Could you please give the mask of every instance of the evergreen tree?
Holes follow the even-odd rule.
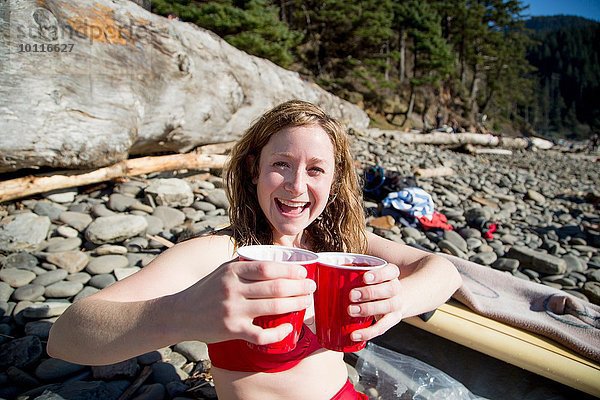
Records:
[[[175,14],[182,20],[193,23],[216,33],[234,46],[251,54],[268,59],[284,67],[290,66],[294,60],[293,50],[301,39],[301,35],[297,32],[290,30],[286,23],[280,20],[278,7],[265,0],[234,1],[230,0],[206,1],[208,2],[184,0],[152,0],[153,11],[162,15]]]
[[[532,98],[533,81],[530,76],[533,70],[526,60],[526,49],[530,42],[526,34],[523,21],[520,16],[524,10],[519,1],[494,1],[492,5],[488,10],[486,21],[488,28],[487,42],[490,47],[489,58],[483,63],[485,84],[478,102],[479,113],[484,113],[488,111],[490,105],[494,104],[496,112],[514,121],[522,119],[513,111],[530,103]]]
[[[535,17],[528,21],[526,26],[534,29],[530,34],[534,41],[528,50],[528,61],[537,68],[537,77],[536,90],[539,95],[535,106],[538,111],[534,122],[535,128],[547,135],[557,135],[583,139],[596,132],[600,132],[600,101],[597,95],[600,91],[600,51],[597,45],[600,39],[600,24],[580,17],[558,16],[554,17]]]
[[[542,133],[566,133],[575,130],[580,136],[600,131],[600,108],[597,94],[600,90],[599,24],[579,17],[536,17],[527,21],[528,31],[524,29],[523,15],[526,10],[522,0],[359,0],[351,2],[340,0],[226,0],[204,1],[182,0],[152,0],[153,11],[163,15],[174,14],[180,18],[213,31],[238,48],[298,71],[339,96],[386,114],[392,123],[399,114],[409,117],[413,110],[421,114],[423,124],[427,125],[426,115],[431,108],[448,107],[451,113],[462,113],[465,123],[474,124],[484,112],[496,121],[506,121],[522,131],[530,130],[529,124]],[[389,111],[388,103],[396,98],[393,109]]]
[[[408,73],[406,53],[408,49],[412,56],[411,70],[409,79],[410,91],[407,109],[405,115],[405,121],[409,118],[413,110],[417,94],[421,93],[423,102],[421,113],[424,126],[427,122],[424,117],[435,100],[435,94],[439,89],[441,82],[450,75],[453,70],[453,58],[450,47],[443,37],[440,22],[440,17],[436,10],[427,3],[416,0],[396,1],[394,5],[394,27],[398,40],[396,44],[398,51],[401,55],[398,71],[398,76],[400,83],[404,82]]]
[[[380,1],[366,0],[351,2],[340,0],[325,0],[323,1],[295,1],[290,21],[293,28],[304,33],[304,40],[298,49],[298,55],[307,71],[311,75],[324,87],[347,98],[354,92],[359,93],[361,98],[367,97],[366,101],[378,103],[378,87],[385,84],[386,71],[389,54],[389,43],[391,35],[391,0]]]
[[[524,30],[521,13],[525,10],[520,1],[514,0],[451,0],[447,1],[435,1],[434,5],[442,17],[441,23],[443,35],[452,45],[456,57],[457,73],[456,79],[451,86],[453,94],[462,100],[464,116],[473,123],[478,115],[485,113],[507,118],[516,117],[514,110],[529,102],[531,97],[531,70],[525,58],[528,40]]]

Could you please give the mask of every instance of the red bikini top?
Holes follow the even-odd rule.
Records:
[[[208,344],[209,355],[212,365],[224,369],[233,371],[254,372],[266,372],[270,373],[279,372],[291,369],[311,354],[321,348],[317,341],[316,336],[304,323],[295,349],[287,353],[279,354],[269,354],[250,348],[245,340],[233,340]]]

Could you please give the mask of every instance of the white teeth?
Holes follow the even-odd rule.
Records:
[[[292,207],[303,207],[309,203],[307,202],[297,202],[289,201],[281,199],[278,199],[279,202],[287,206]]]

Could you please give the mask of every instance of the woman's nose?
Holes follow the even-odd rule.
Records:
[[[284,185],[284,189],[291,193],[296,194],[300,194],[304,192],[306,188],[306,181],[303,173],[299,171],[295,171],[290,174]]]

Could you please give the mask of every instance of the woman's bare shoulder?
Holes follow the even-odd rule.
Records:
[[[198,235],[187,238],[176,244],[176,246],[181,246],[184,244],[188,245],[190,242],[196,244],[213,243],[217,243],[229,241],[234,244],[233,234],[233,230],[229,227],[225,228],[219,229]]]
[[[192,238],[179,243],[169,249],[164,253],[172,253],[169,255],[185,255],[186,258],[193,256],[193,255],[218,259],[225,261],[230,260],[235,257],[236,251],[235,242],[229,231],[223,230]]]

